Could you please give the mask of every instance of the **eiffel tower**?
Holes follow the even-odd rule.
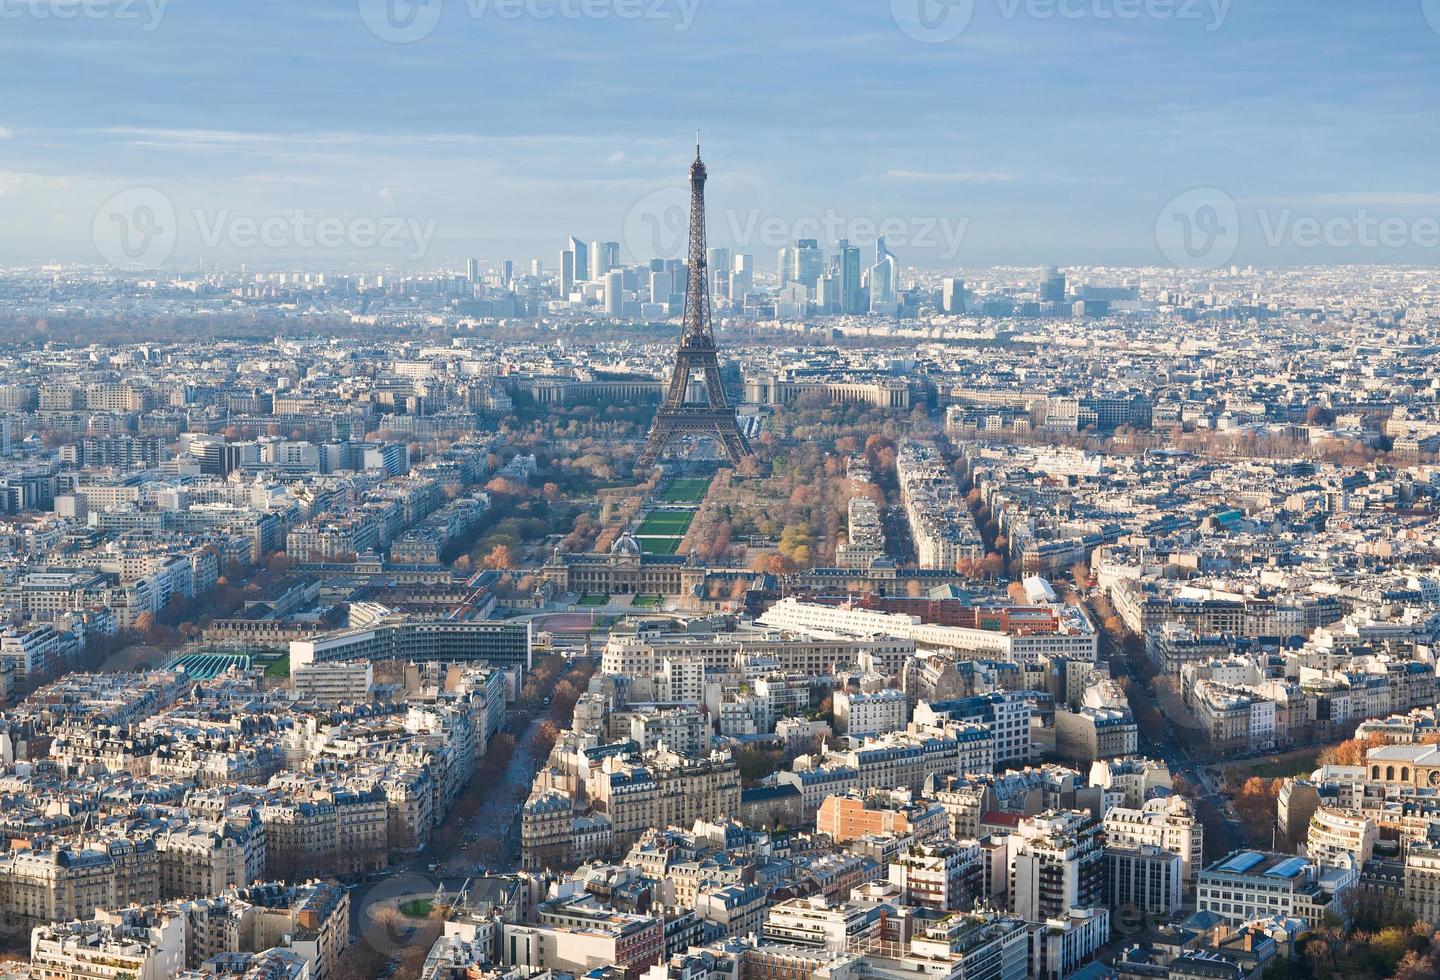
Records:
[[[722,385],[712,327],[706,251],[704,190],[708,172],[701,159],[697,133],[697,154],[690,168],[691,198],[687,286],[682,334],[668,390],[654,420],[646,445],[637,460],[637,470],[655,465],[669,446],[685,436],[710,435],[720,443],[731,463],[735,464],[752,453],[750,445],[738,426],[734,410],[729,404]],[[687,403],[686,395],[693,373],[703,374],[707,396],[706,403]]]

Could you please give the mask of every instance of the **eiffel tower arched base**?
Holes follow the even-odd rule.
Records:
[[[686,408],[674,409],[662,407],[656,417],[645,447],[637,459],[636,470],[652,467],[659,463],[668,448],[687,436],[711,436],[721,446],[731,464],[738,464],[744,457],[753,454],[748,441],[738,427],[734,413],[731,409]]]

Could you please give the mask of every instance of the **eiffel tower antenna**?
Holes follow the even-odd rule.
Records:
[[[697,155],[690,168],[691,198],[688,263],[688,277],[682,333],[669,386],[654,421],[646,445],[637,460],[637,470],[655,465],[668,447],[677,440],[687,435],[710,435],[720,443],[731,463],[736,464],[753,451],[739,428],[733,408],[729,405],[721,380],[712,326],[706,248],[704,188],[708,172],[700,156],[699,132],[697,128]],[[687,404],[686,396],[691,376],[695,373],[702,374],[708,399],[705,404]]]

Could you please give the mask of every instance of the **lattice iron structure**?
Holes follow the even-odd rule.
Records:
[[[654,466],[673,443],[686,437],[707,435],[717,439],[733,465],[753,452],[737,421],[734,409],[730,406],[722,384],[713,332],[707,260],[704,190],[707,174],[697,137],[697,153],[690,169],[691,197],[687,286],[682,334],[669,387],[654,420],[647,442],[637,461],[637,470]],[[686,403],[690,379],[697,373],[703,377],[707,396],[706,404]]]

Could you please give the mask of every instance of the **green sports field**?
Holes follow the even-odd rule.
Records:
[[[654,555],[672,555],[676,553],[682,540],[682,536],[654,536],[650,537],[636,537],[644,553]]]
[[[671,503],[698,503],[702,501],[708,489],[711,480],[704,478],[687,478],[675,480],[667,486],[660,496],[661,501]]]
[[[693,519],[694,513],[690,511],[658,510],[650,513],[636,531],[637,537],[650,536],[683,536]]]

